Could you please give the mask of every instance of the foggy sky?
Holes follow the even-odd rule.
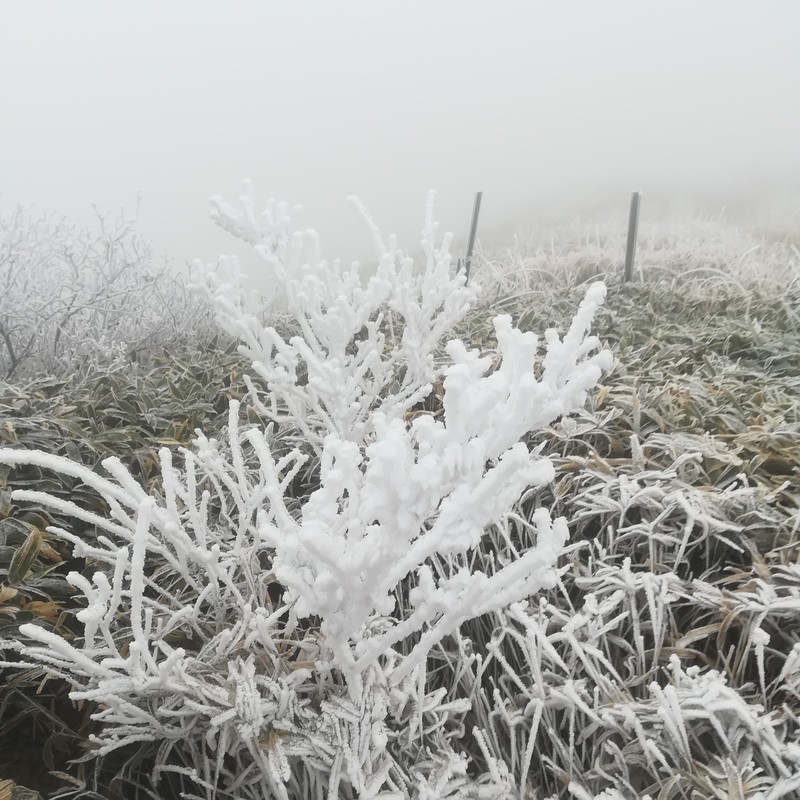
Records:
[[[237,247],[207,219],[209,195],[238,196],[243,178],[253,179],[260,197],[273,196],[303,205],[302,224],[319,230],[325,255],[347,259],[369,255],[370,239],[344,198],[357,193],[385,233],[396,232],[406,249],[418,248],[427,189],[437,188],[442,228],[465,234],[475,190],[483,190],[482,239],[505,226],[524,225],[600,203],[625,203],[632,188],[655,200],[688,195],[728,198],[797,187],[800,172],[800,4],[797,0],[620,2],[356,1],[255,2],[71,0],[67,2],[0,2],[0,212],[22,203],[88,220],[92,201],[105,209],[133,208],[137,189],[143,194],[139,230],[181,263],[198,256],[208,261]]]

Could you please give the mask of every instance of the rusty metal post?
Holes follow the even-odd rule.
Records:
[[[471,262],[477,230],[478,219],[480,211],[482,192],[478,191],[475,196],[467,249],[465,260],[466,278],[467,283],[469,281]]]
[[[632,280],[637,242],[641,192],[634,191],[631,196],[627,240],[624,274],[624,282],[628,282]]]

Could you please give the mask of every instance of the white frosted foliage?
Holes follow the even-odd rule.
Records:
[[[446,347],[452,363],[444,370],[444,414],[407,417],[406,412],[432,389],[434,348],[477,295],[452,268],[448,236],[436,246],[432,196],[427,210],[421,272],[371,225],[379,258],[375,275],[362,281],[357,270],[322,260],[314,234],[293,231],[289,209],[274,202],[258,215],[249,196],[235,209],[215,200],[216,221],[257,249],[303,335],[286,339],[258,318],[265,311],[249,302],[234,267],[228,281],[221,271],[205,271],[204,284],[226,329],[238,337],[257,374],[266,381],[270,399],[250,395],[278,424],[289,423],[319,457],[318,485],[298,502],[290,502],[290,485],[309,457],[298,447],[279,457],[274,454],[274,427],[239,429],[239,403],[231,401],[227,432],[221,442],[200,433],[177,466],[169,449],[160,450],[163,484],[159,496],[149,496],[116,458],[102,462],[110,480],[63,458],[36,451],[0,449],[0,463],[34,465],[77,477],[104,498],[110,510],[107,519],[39,491],[15,491],[13,500],[40,503],[96,526],[100,534],[90,545],[67,530],[52,529],[98,567],[91,581],[74,573],[69,580],[87,599],[78,617],[85,634],[71,643],[33,624],[20,630],[33,644],[12,643],[26,662],[40,664],[73,682],[73,697],[98,703],[97,754],[139,741],[165,742],[158,769],[167,770],[171,748],[194,740],[192,776],[202,785],[235,785],[238,777],[225,773],[219,753],[226,753],[244,769],[254,769],[246,796],[288,796],[291,756],[316,759],[334,788],[344,779],[365,796],[377,796],[393,766],[385,751],[387,714],[400,715],[411,697],[417,703],[430,650],[470,618],[501,610],[557,582],[556,563],[568,539],[567,522],[539,507],[529,521],[536,543],[489,575],[456,560],[478,547],[488,527],[505,520],[524,491],[553,480],[553,464],[525,444],[525,436],[580,408],[612,358],[587,331],[606,294],[602,283],[591,285],[564,339],[549,331],[542,349],[535,334],[519,332],[505,315],[494,319],[498,347],[494,360],[453,340]],[[346,697],[327,697],[315,712],[301,698],[316,681],[343,688]],[[402,322],[402,335],[389,342],[383,324],[392,313]],[[461,763],[451,762],[442,781],[466,781]],[[283,604],[274,607],[267,588],[276,581],[284,588]],[[502,795],[508,779],[496,765],[490,780]],[[437,794],[420,776],[419,797]],[[288,662],[286,641],[303,651]],[[432,566],[444,560],[454,566],[446,574]]]
[[[197,285],[214,301],[219,323],[241,342],[240,350],[253,362],[253,371],[268,383],[269,407],[259,406],[268,417],[297,424],[307,443],[319,451],[326,435],[332,433],[361,445],[370,437],[369,416],[377,411],[392,419],[400,417],[429,393],[436,374],[433,355],[441,338],[468,310],[480,289],[474,284],[467,287],[465,274],[454,269],[449,233],[437,244],[433,191],[429,194],[422,243],[424,258],[421,268],[400,250],[393,235],[386,242],[357,198],[350,198],[372,232],[377,259],[374,274],[362,280],[357,263],[349,266],[322,258],[315,230],[296,230],[288,205],[270,200],[259,215],[250,185],[247,194],[241,197],[237,208],[218,198],[212,199],[212,217],[221,227],[252,245],[261,263],[270,292],[261,304],[254,303],[242,290],[243,280],[237,258],[223,257],[215,268],[195,263]],[[259,321],[265,314],[278,309],[288,314],[303,334],[286,339],[274,328]],[[394,337],[394,319],[403,333]]]

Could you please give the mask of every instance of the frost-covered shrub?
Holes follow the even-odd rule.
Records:
[[[289,206],[270,200],[262,214],[257,214],[250,184],[247,194],[241,197],[238,208],[219,198],[212,198],[212,218],[223,228],[253,246],[262,263],[269,294],[259,302],[243,290],[243,280],[236,257],[223,257],[214,269],[195,263],[198,284],[214,302],[219,323],[241,342],[240,351],[252,360],[253,370],[269,384],[269,409],[252,393],[252,399],[267,416],[278,422],[287,421],[301,430],[304,438],[319,454],[325,435],[332,434],[361,446],[373,435],[371,415],[380,414],[388,424],[399,419],[429,393],[435,376],[433,353],[445,333],[464,315],[481,289],[475,284],[467,287],[465,275],[454,270],[449,248],[452,237],[449,233],[437,247],[433,192],[429,195],[422,244],[425,260],[421,271],[398,247],[394,235],[385,242],[357,198],[350,198],[372,231],[377,257],[376,273],[363,281],[356,263],[347,269],[337,260],[330,262],[322,258],[315,230],[295,231]],[[286,339],[273,327],[260,322],[266,312],[279,305],[303,334]]]
[[[209,307],[181,286],[167,260],[157,258],[150,244],[135,232],[135,219],[120,215],[115,218],[97,214],[95,227],[84,228],[63,219],[55,221],[20,208],[7,217],[0,217],[0,379],[19,380],[39,373],[60,376],[144,358],[149,349],[210,331]]]
[[[373,797],[385,789],[397,797],[505,797],[510,788],[508,771],[494,762],[489,775],[476,779],[442,727],[469,710],[469,700],[442,703],[443,693],[426,691],[426,657],[465,621],[504,608],[556,583],[555,563],[567,539],[567,524],[539,507],[529,523],[536,541],[513,562],[484,571],[470,568],[469,554],[479,547],[486,528],[507,516],[523,491],[552,481],[554,466],[522,441],[526,434],[578,409],[612,359],[587,332],[606,291],[602,284],[591,285],[564,339],[548,330],[542,358],[537,336],[514,329],[508,316],[496,317],[497,355],[495,361],[452,340],[444,380],[443,415],[406,418],[406,412],[431,390],[434,347],[475,295],[453,271],[446,240],[437,248],[430,202],[421,273],[373,228],[380,258],[375,276],[367,280],[320,259],[315,235],[294,233],[284,207],[272,203],[259,219],[249,197],[239,212],[216,201],[217,219],[253,244],[280,284],[304,336],[285,341],[231,283],[207,271],[205,281],[228,331],[238,336],[275,401],[268,406],[251,391],[260,408],[300,429],[320,459],[318,486],[297,504],[289,489],[308,455],[298,446],[283,454],[273,453],[272,430],[240,429],[238,402],[231,402],[226,442],[208,439],[201,433],[178,467],[169,449],[160,451],[164,495],[149,497],[117,458],[103,461],[110,481],[75,463],[39,452],[0,449],[0,464],[32,464],[76,477],[103,496],[111,512],[107,519],[39,491],[16,491],[13,499],[47,505],[96,526],[100,534],[90,546],[66,530],[53,530],[98,568],[91,578],[74,573],[68,578],[87,600],[78,616],[84,635],[72,643],[35,624],[19,628],[25,641],[9,643],[27,664],[44,666],[74,684],[73,698],[97,703],[96,754],[143,742],[159,743],[153,777],[178,771],[209,797],[325,796]],[[402,322],[402,337],[388,342],[381,322],[391,310]],[[277,602],[271,591],[276,582],[284,592]]]

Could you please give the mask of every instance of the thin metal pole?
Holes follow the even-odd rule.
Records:
[[[624,281],[628,282],[632,279],[636,248],[637,244],[640,202],[640,192],[634,191],[631,196],[627,240],[624,275]]]
[[[466,277],[466,281],[469,281],[471,262],[477,230],[478,219],[480,210],[482,195],[482,191],[478,191],[475,196],[467,249],[465,260]]]

